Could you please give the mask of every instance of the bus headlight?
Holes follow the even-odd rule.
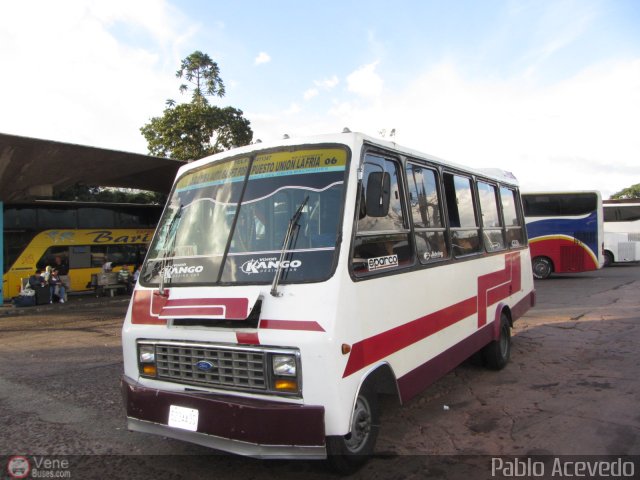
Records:
[[[142,344],[138,346],[138,353],[139,371],[141,375],[155,377],[157,372],[156,364],[155,351],[155,345],[148,345]]]
[[[291,355],[274,355],[272,358],[272,362],[273,374],[276,376],[281,376],[294,377],[297,375],[296,360],[295,356]]]

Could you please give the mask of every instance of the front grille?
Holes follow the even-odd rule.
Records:
[[[176,345],[160,343],[156,345],[157,377],[162,380],[179,383],[219,388],[263,391],[267,389],[267,381],[265,371],[265,353],[258,351],[246,351],[239,349],[227,349],[220,347],[197,345]],[[207,362],[208,370],[204,371],[197,367],[198,362]]]

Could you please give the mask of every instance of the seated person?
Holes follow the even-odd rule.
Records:
[[[118,283],[125,284],[127,292],[131,294],[133,287],[132,279],[133,277],[128,269],[126,265],[118,272],[117,277]]]
[[[54,260],[54,262],[53,267],[57,269],[59,273],[60,277],[62,277],[68,275],[69,271],[69,269],[67,261],[60,256],[56,256]]]
[[[38,268],[37,267],[34,274],[29,277],[28,281],[28,285],[33,289],[37,287],[44,286],[45,284],[44,278],[42,276],[42,270]]]
[[[60,303],[64,303],[65,293],[65,289],[64,285],[61,280],[57,269],[53,269],[49,278],[50,291],[51,295],[51,299],[50,303],[54,302],[53,301],[54,295],[58,297]]]
[[[141,264],[140,264],[136,266],[132,277],[132,283],[135,285],[138,281],[142,266]]]
[[[52,267],[50,266],[46,266],[44,270],[44,271],[41,272],[41,275],[43,279],[45,284],[48,284],[52,269]]]
[[[54,263],[52,267],[57,269],[59,273],[60,279],[61,279],[67,293],[70,291],[70,287],[69,268],[67,257],[55,256]]]
[[[125,265],[120,269],[122,270],[118,271],[117,278],[119,283],[129,283],[131,274],[128,269],[126,265]]]

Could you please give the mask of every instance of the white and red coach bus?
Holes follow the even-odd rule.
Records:
[[[510,358],[510,327],[535,301],[530,259],[519,192],[515,178],[506,172],[471,170],[383,141],[350,132],[284,141],[273,145],[255,144],[196,161],[181,168],[146,259],[123,326],[124,375],[122,382],[129,429],[171,437],[243,455],[274,458],[329,458],[341,469],[358,465],[373,451],[379,425],[378,395],[391,393],[404,403],[479,350],[489,367],[500,370]]]

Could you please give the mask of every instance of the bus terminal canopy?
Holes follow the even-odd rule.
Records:
[[[169,192],[178,169],[184,162],[170,159],[40,139],[12,135],[0,133],[0,202],[16,202],[45,197],[51,197],[54,191],[63,190],[78,183],[95,186],[129,188],[166,193]]]

